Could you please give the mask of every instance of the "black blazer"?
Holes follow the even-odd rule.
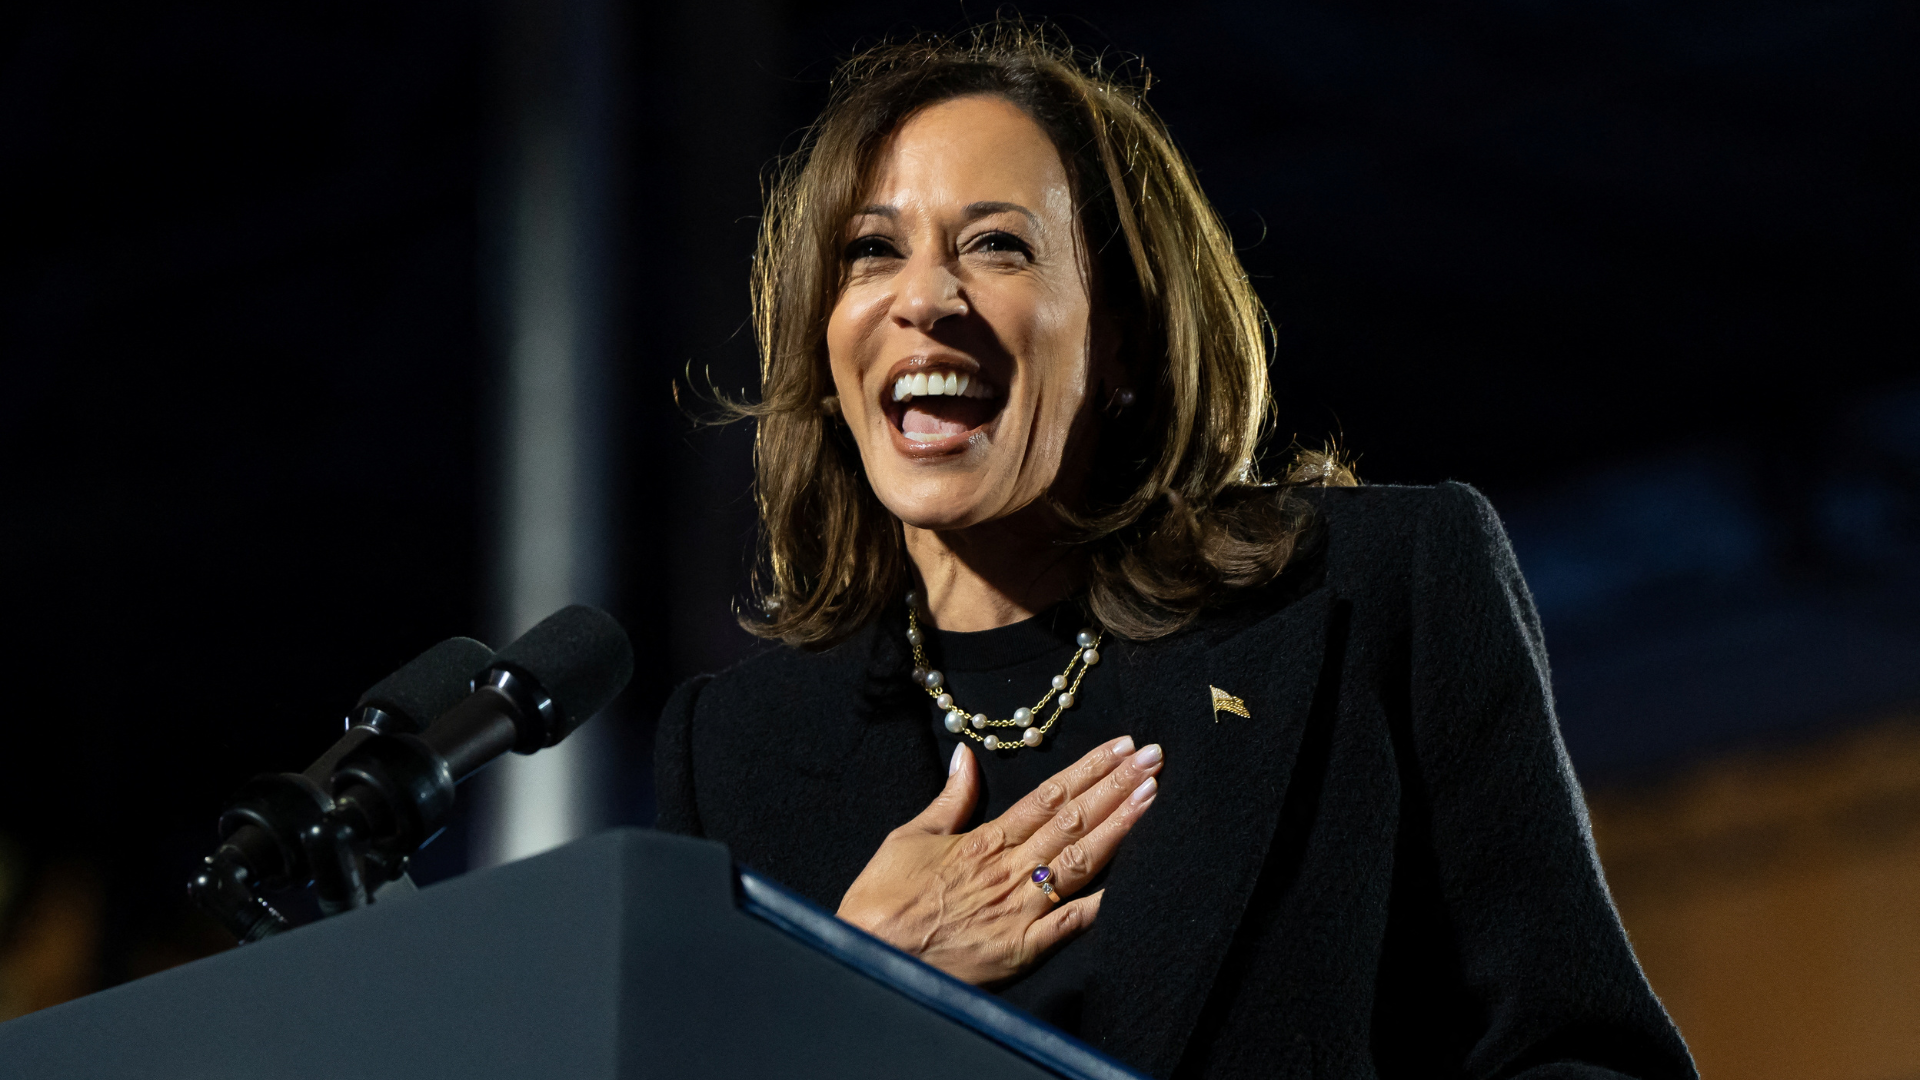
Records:
[[[1104,649],[1124,689],[1132,734],[1166,749],[1160,796],[1113,864],[1099,921],[1080,946],[1099,950],[1083,1003],[1082,1038],[1151,1075],[1223,1077],[1694,1077],[1687,1050],[1640,972],[1601,878],[1583,802],[1553,719],[1542,631],[1494,510],[1469,486],[1312,489],[1318,509],[1314,543],[1260,603],[1160,641]],[[832,909],[888,831],[920,812],[946,774],[921,695],[905,677],[904,615],[896,611],[835,648],[815,655],[781,647],[681,687],[664,710],[657,743],[659,827],[724,840],[739,859]],[[1252,719],[1212,711],[1210,685],[1244,698]]]

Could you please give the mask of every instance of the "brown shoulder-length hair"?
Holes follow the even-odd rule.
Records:
[[[1268,321],[1221,223],[1166,129],[1144,100],[1149,80],[1142,71],[1130,77],[1077,54],[1048,32],[1003,20],[964,36],[875,47],[841,66],[828,104],[794,155],[779,164],[768,195],[751,278],[762,378],[759,403],[731,403],[731,413],[758,421],[755,453],[762,550],[754,585],[758,609],[741,620],[751,632],[802,647],[830,646],[875,617],[904,590],[909,579],[901,525],[872,492],[851,433],[840,419],[825,346],[826,325],[843,283],[842,234],[886,138],[916,111],[945,99],[994,94],[1021,108],[1048,134],[1066,166],[1098,304],[1129,328],[1125,352],[1138,390],[1136,405],[1102,424],[1098,472],[1079,506],[1054,505],[1085,558],[1085,607],[1108,630],[1135,641],[1164,636],[1190,623],[1201,611],[1279,576],[1311,519],[1304,501],[1288,493],[1294,483],[1355,483],[1336,451],[1296,455],[1277,484],[1260,482],[1254,458],[1269,424]]]

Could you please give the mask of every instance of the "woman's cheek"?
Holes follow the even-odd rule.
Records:
[[[862,326],[857,320],[857,312],[849,312],[843,300],[830,318],[826,339],[830,374],[844,414],[850,420],[867,415],[869,405],[863,384],[863,375],[873,361],[871,335],[861,333]]]

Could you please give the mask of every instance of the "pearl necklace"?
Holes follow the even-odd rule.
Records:
[[[943,724],[948,731],[980,742],[987,751],[1039,746],[1064,711],[1075,706],[1078,688],[1087,671],[1101,660],[1098,648],[1104,634],[1090,627],[1077,633],[1075,651],[1064,671],[1052,678],[1050,687],[1033,706],[1016,709],[1011,719],[992,720],[983,713],[968,714],[956,705],[940,671],[931,669],[923,650],[925,636],[917,624],[918,595],[910,591],[906,597],[908,609],[908,639],[913,651],[913,680],[933,698],[937,707],[946,711]],[[1003,739],[993,733],[981,734],[989,728],[1021,728],[1019,739]],[[1045,721],[1036,723],[1036,718],[1052,700],[1055,708]]]

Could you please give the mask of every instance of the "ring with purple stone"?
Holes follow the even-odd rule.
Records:
[[[1053,871],[1048,867],[1043,865],[1036,868],[1032,873],[1030,877],[1031,882],[1043,892],[1054,903],[1059,903],[1061,898],[1052,885]]]

